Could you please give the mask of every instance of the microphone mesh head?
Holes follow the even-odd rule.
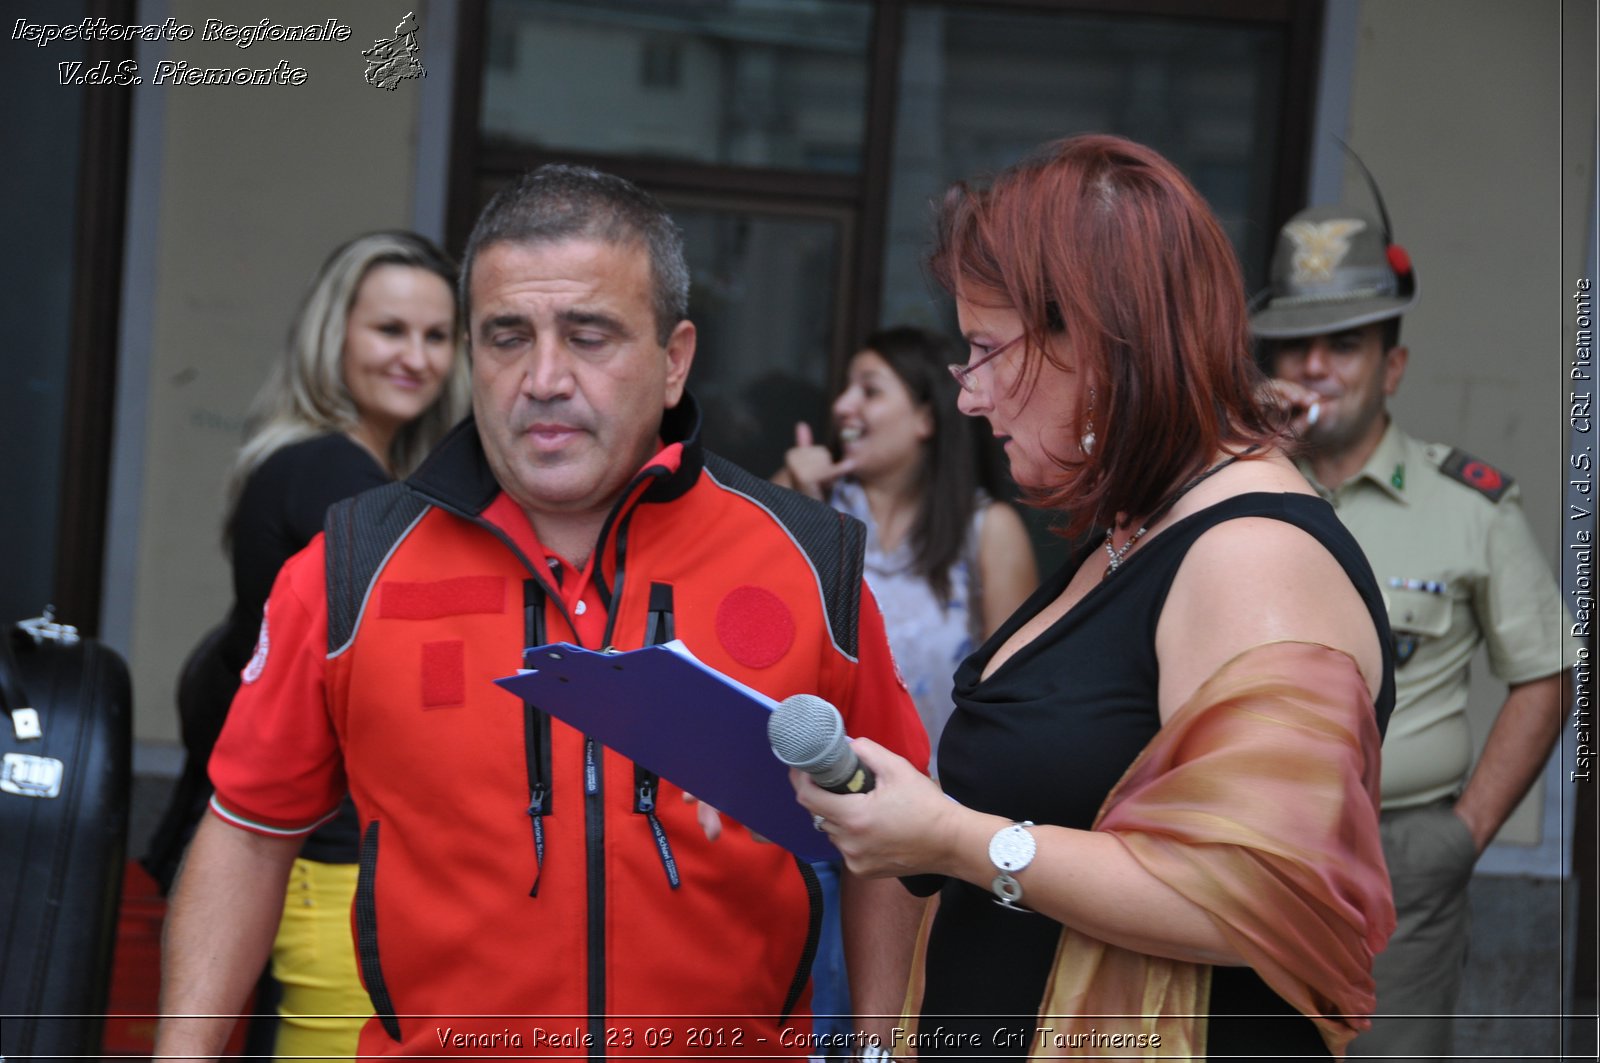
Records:
[[[833,705],[824,699],[808,694],[796,694],[785,699],[769,718],[768,725],[769,742],[776,756],[785,764],[813,773],[826,769],[841,755],[849,752],[841,716]]]

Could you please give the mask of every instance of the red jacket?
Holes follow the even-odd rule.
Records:
[[[377,1015],[362,1033],[361,1053],[477,1052],[703,1056],[784,1054],[786,1017],[806,1014],[806,984],[820,916],[810,867],[734,825],[708,843],[676,786],[637,773],[632,763],[557,721],[543,719],[489,681],[515,670],[529,641],[595,642],[596,615],[575,616],[526,529],[485,516],[498,494],[471,423],[454,432],[410,481],[361,496],[330,516],[331,550],[320,539],[285,567],[269,603],[258,674],[242,688],[212,762],[216,812],[245,829],[300,834],[333,811],[347,782],[361,816],[363,843],[355,916],[359,960]],[[611,631],[605,643],[624,650],[676,635],[704,662],[775,698],[814,692],[839,706],[851,735],[868,736],[924,764],[928,743],[891,661],[877,608],[862,587],[860,525],[698,451],[688,404],[670,413],[664,431],[683,435],[640,473],[602,532],[593,591]],[[543,598],[541,632],[524,607]]]

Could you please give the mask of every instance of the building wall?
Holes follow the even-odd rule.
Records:
[[[362,49],[391,34],[404,8],[369,0],[330,5],[291,0],[248,11],[185,0],[139,6],[142,23],[169,17],[197,29],[193,40],[140,47],[136,95],[126,302],[105,617],[106,638],[129,658],[134,683],[136,737],[145,743],[176,741],[175,680],[183,658],[202,633],[222,619],[232,599],[229,568],[219,542],[224,483],[251,399],[282,350],[289,323],[315,270],[333,246],[364,231],[410,224],[420,83],[412,79],[389,92],[365,83]],[[200,41],[207,18],[262,19],[286,25],[321,23],[332,14],[353,31],[348,41],[227,43]],[[162,58],[208,67],[270,67],[281,59],[308,72],[302,85],[228,86],[154,85],[153,73]],[[424,67],[429,62],[426,23],[420,37]]]
[[[1583,270],[1593,218],[1594,95],[1594,6],[1557,0],[1364,0],[1360,7],[1347,129],[1341,134],[1360,154],[1381,185],[1398,241],[1410,251],[1419,277],[1420,301],[1406,319],[1401,340],[1412,350],[1406,377],[1391,410],[1412,435],[1453,444],[1511,473],[1522,486],[1524,506],[1553,570],[1561,554],[1565,437],[1563,366],[1571,280]],[[1472,719],[1480,744],[1504,695],[1481,655],[1474,674]],[[1503,842],[1539,842],[1543,793],[1534,793],[1501,835]],[[1353,167],[1346,168],[1343,202],[1373,209],[1364,182]],[[1586,62],[1591,75],[1563,83],[1563,55],[1573,64]]]
[[[103,631],[130,658],[135,682],[137,736],[146,743],[176,740],[173,688],[182,657],[231,601],[227,564],[219,545],[223,484],[249,401],[274,359],[312,271],[335,244],[361,231],[440,216],[440,183],[417,178],[437,150],[418,151],[419,125],[448,98],[446,25],[429,28],[429,11],[449,12],[449,0],[417,5],[427,79],[386,92],[365,84],[360,49],[391,32],[396,10],[372,0],[352,0],[335,8],[295,0],[273,4],[265,17],[284,24],[319,22],[332,12],[353,30],[348,42],[176,43],[143,47],[141,70],[166,57],[205,66],[267,66],[282,58],[309,72],[302,87],[141,86],[136,92],[135,149],[115,479]],[[1379,176],[1398,234],[1416,259],[1424,293],[1405,330],[1414,356],[1395,410],[1412,432],[1457,444],[1510,470],[1520,481],[1536,529],[1556,558],[1561,474],[1560,359],[1567,277],[1579,269],[1586,242],[1569,238],[1592,217],[1593,80],[1572,76],[1563,125],[1561,55],[1593,65],[1594,9],[1588,3],[1545,0],[1328,0],[1356,26],[1348,63],[1330,74],[1349,101],[1337,126]],[[174,20],[199,27],[223,9],[189,0],[141,4],[141,21]],[[1499,688],[1485,677],[1474,699],[1480,735],[1499,702]],[[1537,816],[1528,808],[1508,832],[1514,838],[1537,839]],[[1344,197],[1365,205],[1364,186],[1347,173]]]

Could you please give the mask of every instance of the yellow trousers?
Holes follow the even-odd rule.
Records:
[[[282,920],[272,949],[271,972],[282,988],[275,1052],[280,1059],[292,1057],[346,1061],[355,1055],[360,1030],[372,1013],[372,1005],[359,977],[350,914],[357,881],[358,864],[328,864],[297,858],[291,870]]]

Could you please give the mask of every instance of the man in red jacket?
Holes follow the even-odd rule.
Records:
[[[269,602],[259,644],[210,766],[217,796],[184,864],[166,932],[162,1011],[172,1017],[236,1012],[264,958],[299,841],[350,792],[360,813],[363,843],[353,926],[373,1015],[362,1032],[359,1054],[625,1055],[807,1057],[807,981],[820,913],[810,866],[743,830],[701,830],[700,811],[675,786],[492,685],[522,665],[524,647],[555,641],[622,650],[678,637],[702,661],[775,698],[814,692],[839,706],[850,734],[869,736],[925,764],[928,743],[891,660],[877,608],[863,584],[861,526],[701,450],[697,407],[685,389],[697,336],[686,316],[688,275],[678,231],[653,198],[616,177],[571,167],[544,167],[494,197],[469,240],[462,280],[473,363],[474,417],[459,426],[409,480],[361,496],[331,512],[326,533],[283,568]],[[858,1028],[883,1039],[904,992],[918,907],[896,881],[846,878],[842,904]],[[231,1019],[165,1019],[156,1055],[214,1056]]]

